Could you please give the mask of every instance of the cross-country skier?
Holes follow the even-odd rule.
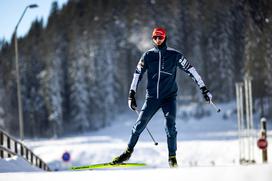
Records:
[[[187,60],[182,53],[174,49],[167,47],[166,42],[167,38],[165,28],[154,28],[152,35],[152,39],[155,47],[144,53],[140,59],[133,77],[129,93],[128,104],[131,110],[136,111],[137,107],[135,96],[138,84],[142,78],[144,73],[147,71],[147,80],[148,80],[146,92],[146,99],[136,122],[133,127],[130,139],[126,150],[119,156],[113,159],[112,163],[116,164],[126,161],[130,158],[134,148],[142,131],[146,128],[146,126],[155,113],[161,108],[164,114],[166,120],[165,125],[165,132],[166,130],[169,158],[168,160],[170,168],[178,166],[176,158],[177,142],[176,138],[177,134],[175,125],[176,113],[176,97],[178,88],[176,82],[176,70],[179,68],[189,74],[199,87],[206,101],[210,103],[212,98],[212,96],[200,76],[192,65]]]

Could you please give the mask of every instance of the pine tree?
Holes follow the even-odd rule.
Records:
[[[88,62],[87,63],[86,57],[84,57],[85,54],[83,52],[86,47],[84,45],[84,41],[81,40],[81,38],[76,38],[76,37],[71,39],[71,40],[75,46],[71,47],[69,48],[71,48],[69,52],[70,64],[68,70],[69,73],[70,95],[71,112],[70,125],[73,126],[73,130],[80,132],[88,130],[90,127],[89,119],[88,115],[89,109],[89,99],[88,88],[86,80],[86,74],[87,76],[85,69]]]
[[[257,1],[232,0],[223,2],[209,0],[205,1],[177,0],[169,1],[157,0],[145,1],[107,0],[103,1],[91,0],[71,0],[60,9],[57,2],[53,2],[47,25],[44,25],[43,20],[36,19],[33,23],[30,30],[26,36],[18,39],[21,80],[25,125],[25,129],[28,136],[57,136],[71,132],[78,132],[96,129],[108,125],[117,112],[127,110],[127,98],[130,85],[137,63],[142,53],[152,47],[152,42],[150,35],[155,26],[162,26],[166,28],[168,33],[168,45],[181,51],[185,56],[196,68],[211,91],[216,101],[230,101],[234,99],[234,83],[242,80],[244,75],[248,72],[253,78],[253,95],[257,103],[260,98],[268,101],[264,106],[271,105],[271,63],[271,17],[272,9],[269,0]],[[6,130],[16,135],[18,134],[18,117],[17,94],[14,54],[14,36],[11,42],[0,41],[0,89],[1,95],[0,106],[3,110],[5,119],[3,124]],[[193,97],[195,101],[202,100],[195,84],[184,73],[178,73],[177,77],[180,90],[179,95],[187,95]],[[138,88],[137,97],[140,103],[144,98],[146,85],[145,76]]]

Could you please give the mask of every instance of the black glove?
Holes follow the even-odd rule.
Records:
[[[135,111],[137,107],[137,105],[135,97],[136,92],[134,90],[130,90],[128,100],[128,105],[131,110]]]
[[[211,102],[212,98],[212,96],[208,89],[207,90],[206,86],[200,88],[202,92],[204,98],[209,104]]]

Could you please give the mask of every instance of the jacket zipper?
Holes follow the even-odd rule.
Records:
[[[159,50],[159,66],[158,75],[157,88],[157,99],[159,99],[159,89],[160,77],[160,73],[161,69],[160,71],[161,67],[161,53]]]

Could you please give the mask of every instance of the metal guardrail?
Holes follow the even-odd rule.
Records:
[[[0,129],[0,158],[8,158],[15,155],[18,155],[22,157],[27,161],[33,165],[38,167],[46,171],[50,171],[50,169],[46,163],[39,157],[36,155],[28,148],[22,143],[14,138],[8,135],[7,133]]]

